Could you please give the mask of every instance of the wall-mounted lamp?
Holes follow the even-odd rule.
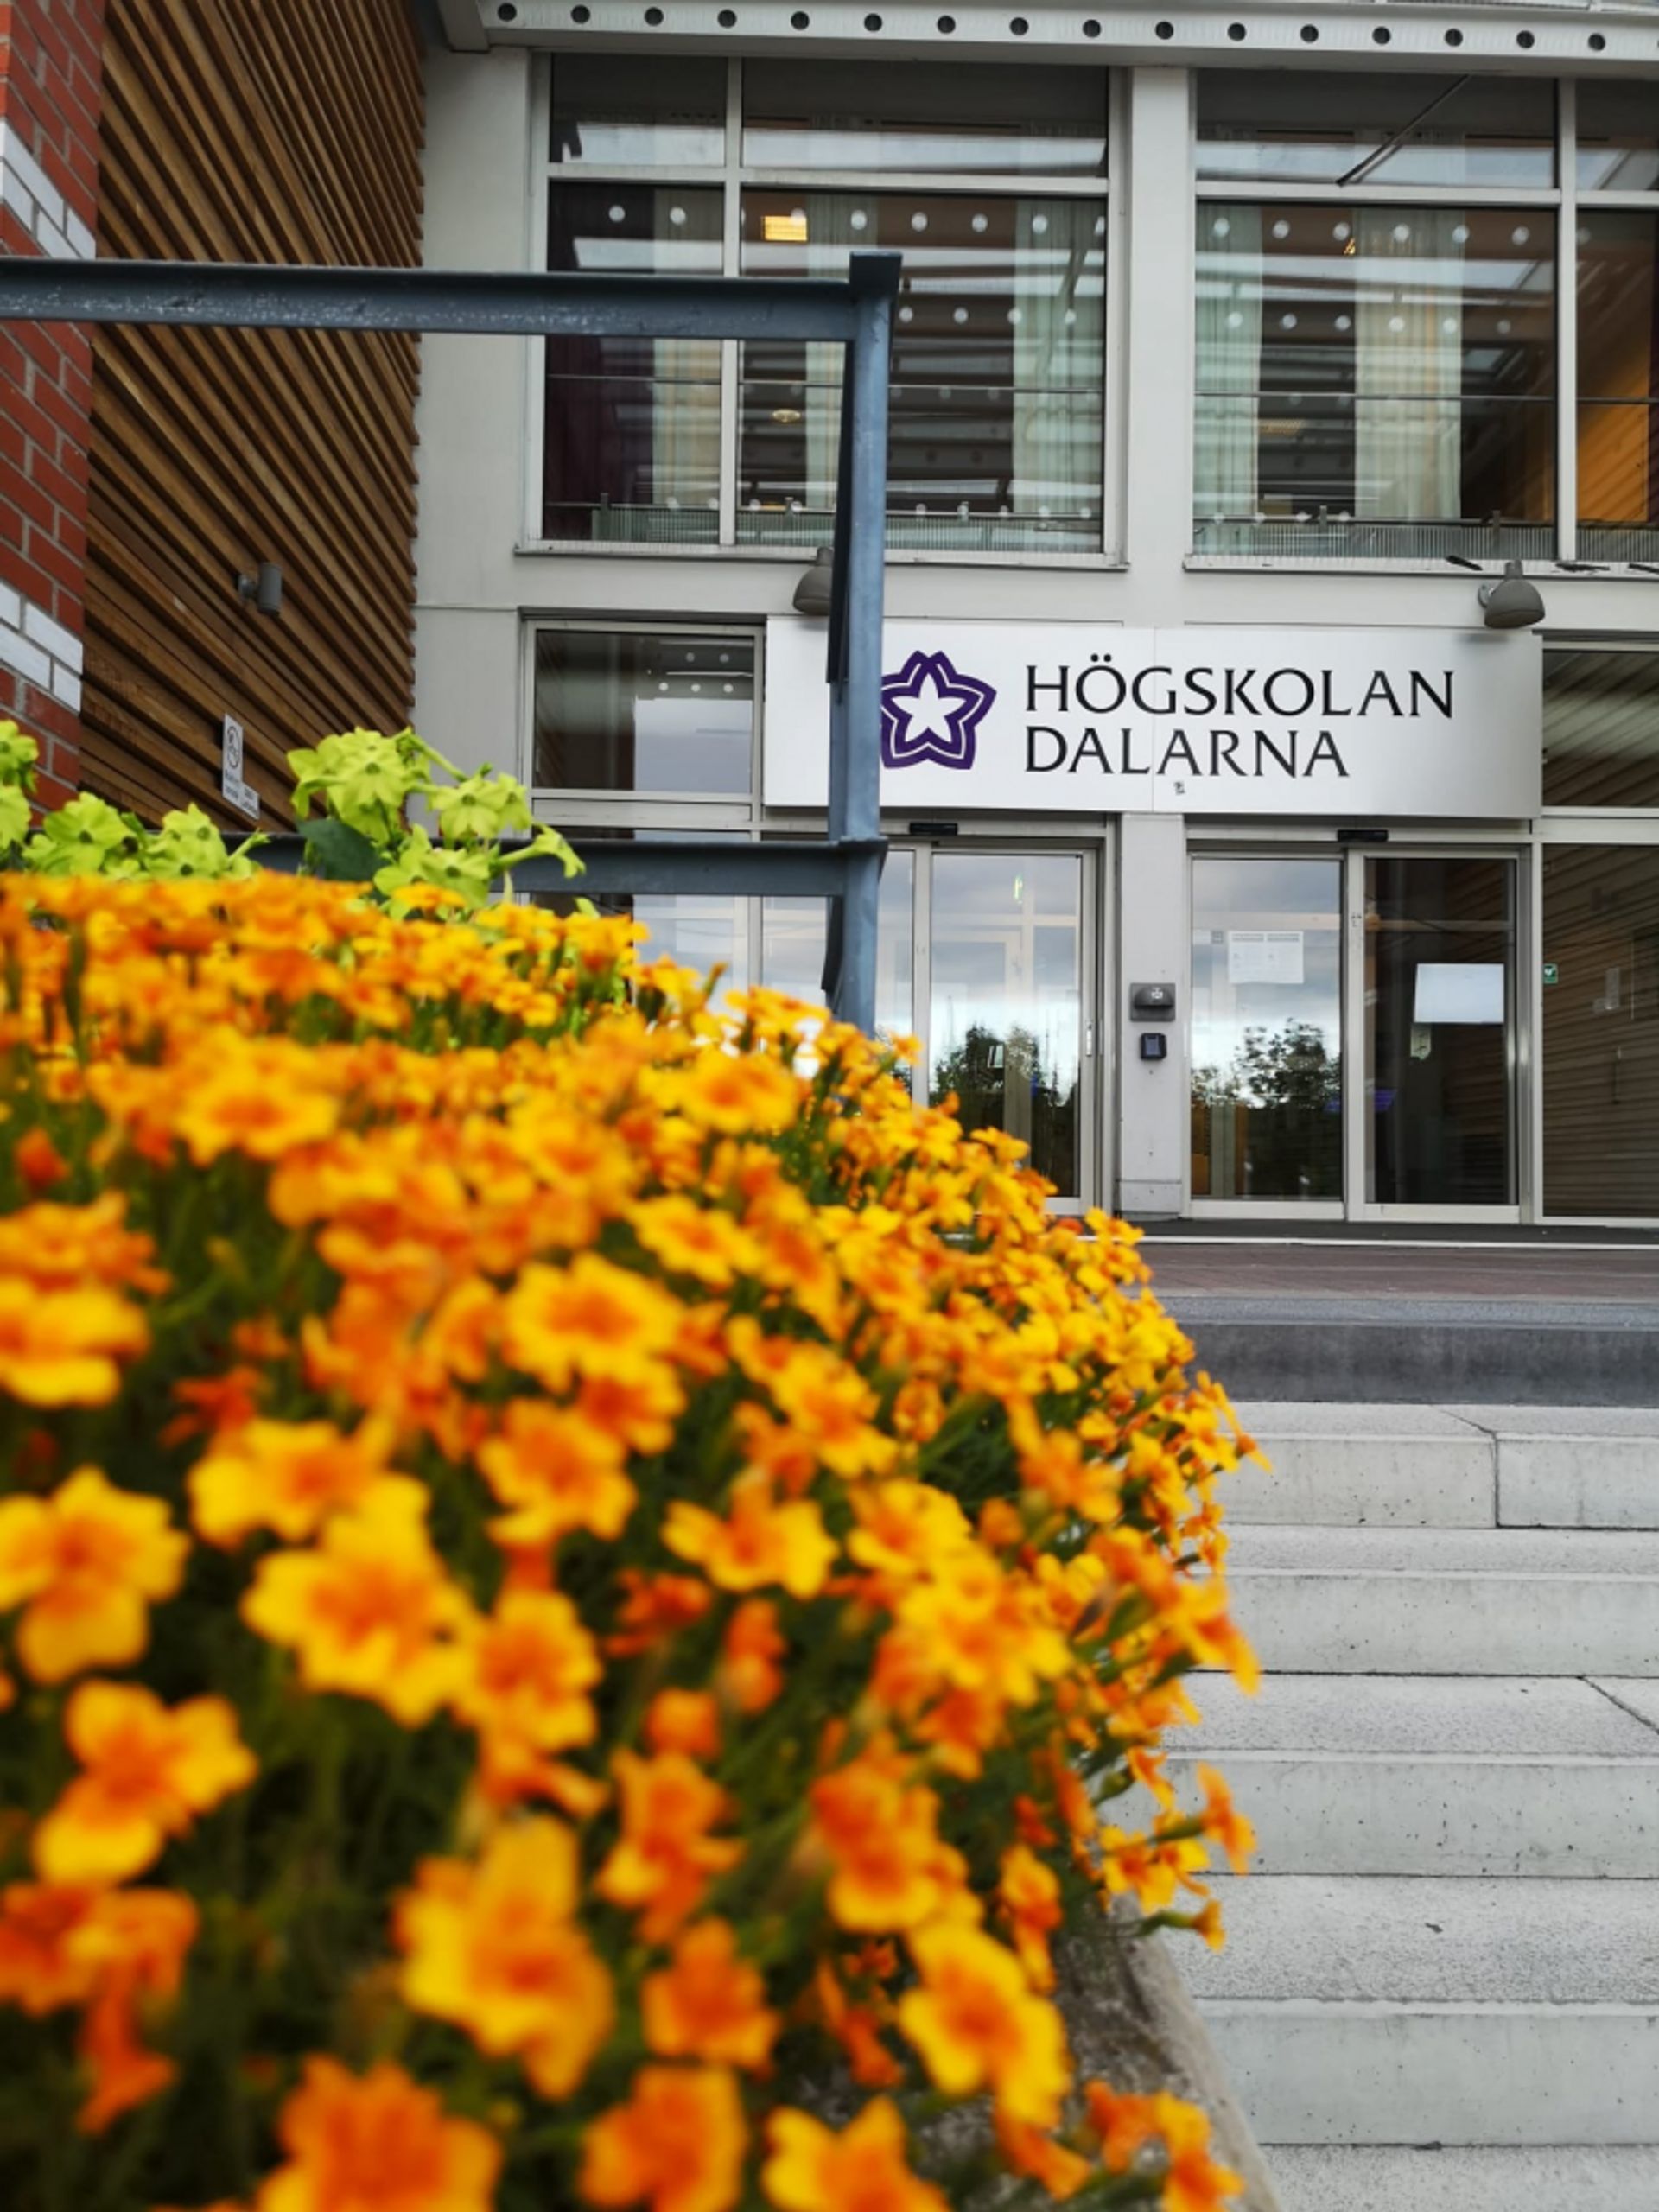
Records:
[[[798,581],[792,597],[793,607],[803,615],[817,619],[827,619],[830,612],[833,589],[834,562],[832,547],[821,546],[815,550],[812,563]]]
[[[274,617],[281,612],[283,592],[283,575],[281,567],[273,563],[261,563],[254,571],[239,573],[237,578],[237,592],[243,600],[251,602],[262,614]]]
[[[1478,594],[1486,626],[1496,631],[1532,627],[1545,620],[1546,607],[1536,586],[1526,578],[1522,563],[1517,558],[1504,562],[1502,577],[1483,583]],[[1451,564],[1479,574],[1485,574],[1481,563],[1465,556],[1450,552],[1445,556]]]

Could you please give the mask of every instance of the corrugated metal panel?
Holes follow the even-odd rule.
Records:
[[[250,779],[280,818],[286,749],[354,722],[398,728],[410,710],[417,341],[404,337],[101,327],[95,343],[82,766],[86,785],[149,816],[194,798],[231,821],[218,798],[220,718],[230,713],[245,724]],[[106,31],[99,251],[121,257],[412,265],[420,260],[422,85],[420,45],[404,0],[307,0],[296,8],[241,0],[181,9],[169,0],[111,0]],[[235,576],[264,560],[282,566],[286,587],[281,617],[264,618],[236,595]]]

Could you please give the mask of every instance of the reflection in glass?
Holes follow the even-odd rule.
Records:
[[[1554,224],[1541,210],[1205,203],[1198,209],[1194,539],[1201,551],[1419,554],[1449,550],[1545,551],[1551,512],[1554,404]]]
[[[717,536],[720,467],[720,345],[715,340],[561,334],[547,339],[543,534],[550,538],[671,542],[710,541]],[[560,181],[549,193],[549,269],[632,274],[719,275],[721,264],[720,192],[626,183],[572,184]]]
[[[1659,334],[1655,321],[1659,264],[1659,217],[1643,211],[1584,210],[1579,224],[1578,302],[1579,394],[1578,428],[1579,506],[1584,550],[1609,557],[1651,559],[1659,550]]]
[[[1580,190],[1647,191],[1659,186],[1659,119],[1652,86],[1649,82],[1581,79],[1577,87],[1578,178]]]
[[[1555,650],[1544,652],[1543,797],[1546,807],[1659,808],[1659,653]]]
[[[1065,1198],[1080,1196],[1079,1113],[1082,1000],[1082,860],[1076,855],[939,853],[934,856],[931,928],[929,1096],[935,1105],[954,1092],[964,1127],[1001,1129],[1028,1144],[1033,1165]]]
[[[537,632],[535,647],[533,783],[538,789],[747,797],[752,786],[754,658],[753,639],[715,633],[663,633],[550,629]]]
[[[1544,1206],[1551,1215],[1659,1216],[1659,851],[1652,848],[1550,845],[1543,848],[1542,1129]]]
[[[893,346],[889,459],[890,535],[896,543],[985,548],[1029,544],[1086,548],[1100,542],[1104,218],[1096,201],[782,188],[743,194],[742,270],[772,276],[842,275],[852,249],[890,246],[904,251],[904,270]],[[745,540],[822,543],[835,501],[844,349],[831,344],[766,340],[745,346],[738,486],[739,536]]]
[[[1339,1198],[1342,1194],[1341,990],[1341,863],[1336,860],[1195,857],[1192,862],[1192,1149],[1193,1198]]]
[[[1508,1204],[1514,1200],[1510,1042],[1514,1023],[1515,866],[1497,857],[1366,859],[1365,951],[1366,1198],[1375,1203],[1452,1205]]]
[[[932,61],[871,67],[868,62],[814,60],[810,64],[750,60],[744,63],[743,162],[766,168],[849,169],[883,173],[1038,174],[1052,176],[1102,176],[1105,164],[1106,78],[1103,71],[1048,67],[1021,68],[1016,79],[1001,71]]]
[[[908,1036],[912,1027],[914,853],[906,849],[893,849],[886,857],[879,894],[876,1006],[877,1033],[886,1039]],[[818,1006],[823,1003],[822,975],[825,951],[826,907],[823,899],[772,898],[762,901],[761,983]]]
[[[1554,181],[1553,88],[1545,81],[1343,73],[1201,72],[1198,80],[1198,173],[1201,177],[1256,179],[1327,185],[1548,187]]]
[[[553,57],[550,159],[562,166],[606,166],[626,173],[642,168],[691,168],[721,165],[725,149],[726,64],[722,61],[646,56],[561,54]]]

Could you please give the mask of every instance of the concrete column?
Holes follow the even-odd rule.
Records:
[[[1118,886],[1117,1036],[1119,1109],[1116,1211],[1131,1220],[1174,1216],[1181,1211],[1190,1141],[1186,1036],[1190,1014],[1190,966],[1184,817],[1124,815],[1120,828]],[[1176,1020],[1167,1023],[1135,1023],[1129,1019],[1130,994],[1135,983],[1173,983],[1176,991]],[[1160,1061],[1142,1061],[1140,1039],[1151,1030],[1167,1039],[1167,1057]]]
[[[1194,209],[1191,168],[1190,78],[1185,70],[1151,68],[1130,72],[1127,189],[1129,251],[1125,326],[1131,338],[1122,369],[1128,378],[1124,546],[1130,567],[1124,621],[1155,625],[1179,620],[1184,562],[1192,547],[1194,331],[1192,288]]]

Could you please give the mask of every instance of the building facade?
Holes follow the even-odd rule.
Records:
[[[894,350],[884,734],[883,1020],[920,1039],[917,1086],[1028,1139],[1063,1207],[1306,1219],[1654,1222],[1659,1205],[1659,10],[1397,4],[1028,13],[605,0],[455,0],[429,76],[426,257],[430,265],[827,274],[867,247],[904,256]],[[840,359],[824,346],[560,340],[536,348],[446,339],[424,346],[416,664],[420,726],[446,748],[517,766],[550,817],[586,836],[766,837],[823,818],[823,622],[796,605],[833,499]],[[822,954],[823,911],[809,901],[640,900],[657,941],[743,980],[810,990]],[[1508,563],[1535,596],[1507,628],[1488,599]]]

